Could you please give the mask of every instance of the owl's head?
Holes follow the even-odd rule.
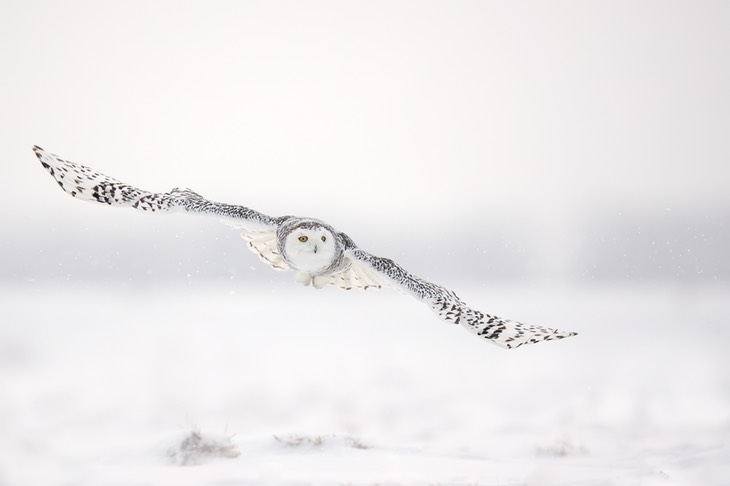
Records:
[[[283,241],[283,251],[285,259],[298,270],[309,272],[318,272],[330,266],[338,255],[337,243],[331,229],[326,225],[309,219],[289,229]]]

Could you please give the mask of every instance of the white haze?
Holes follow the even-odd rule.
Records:
[[[417,2],[9,2],[3,8],[0,33],[0,170],[4,185],[0,209],[4,230],[3,265],[13,269],[10,278],[42,278],[23,251],[57,230],[53,248],[77,247],[72,237],[131,245],[154,224],[65,201],[32,157],[33,144],[156,192],[187,185],[212,199],[247,205],[268,213],[310,215],[328,221],[374,251],[417,253],[414,260],[446,261],[440,254],[453,248],[449,259],[474,278],[655,278],[727,282],[730,272],[724,250],[730,245],[727,135],[730,123],[730,35],[727,29],[727,2]],[[46,269],[54,262],[37,260]]]
[[[6,1],[0,7],[0,382],[0,486],[42,484],[434,483],[529,484],[720,484],[729,476],[730,362],[727,357],[730,283],[730,144],[730,3],[721,1],[639,1],[496,2]],[[155,216],[76,201],[62,193],[30,152],[33,144],[155,192],[187,185],[210,199],[246,205],[271,215],[294,214],[321,218],[348,234],[367,251],[394,259],[416,274],[447,286],[478,309],[538,324],[577,330],[579,337],[511,354],[443,324],[421,305],[395,293],[361,295],[295,288],[291,275],[270,271],[249,252],[235,232],[211,220],[183,215]],[[164,455],[176,437],[198,426],[206,434],[234,433],[240,457],[180,469]],[[287,448],[277,437],[331,437],[322,449]],[[370,448],[351,448],[353,437]]]

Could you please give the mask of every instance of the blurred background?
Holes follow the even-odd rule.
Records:
[[[259,265],[230,230],[200,220],[155,218],[78,203],[60,193],[29,151],[33,144],[143,188],[158,191],[185,185],[214,200],[243,204],[272,215],[293,214],[323,218],[372,252],[399,259],[412,271],[434,279],[443,275],[487,281],[518,280],[650,282],[665,284],[727,283],[730,275],[730,194],[726,188],[730,171],[730,39],[727,2],[497,2],[77,2],[4,2],[0,35],[0,177],[6,182],[0,207],[3,229],[0,277],[12,285],[39,280],[130,280],[256,278],[248,267]]]
[[[545,484],[544,467],[567,468],[574,484],[726,484],[730,452],[730,298],[730,3],[725,1],[371,1],[367,2],[229,1],[4,1],[0,7],[0,296],[0,484],[149,484],[151,476],[140,473],[142,451],[158,451],[157,437],[194,426],[237,432],[244,455],[236,474],[260,485],[256,474],[280,484],[271,469],[319,484],[336,460],[323,454],[324,465],[303,473],[294,457],[271,452],[272,433],[352,434],[373,446],[360,478],[348,462],[333,482]],[[294,214],[324,219],[371,253],[395,259],[411,272],[453,289],[475,308],[532,323],[579,331],[578,337],[506,353],[439,322],[426,307],[393,292],[355,294],[297,288],[291,274],[273,272],[247,250],[237,233],[214,220],[183,215],[152,215],[77,201],[61,192],[30,151],[33,144],[152,192],[188,186],[210,199],[247,206],[270,215]],[[186,484],[165,475],[154,484]],[[221,484],[234,481],[220,468]]]

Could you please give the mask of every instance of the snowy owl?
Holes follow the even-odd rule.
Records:
[[[577,334],[504,319],[470,308],[452,291],[411,274],[392,260],[375,256],[359,248],[347,235],[318,219],[292,216],[272,217],[246,207],[210,201],[189,189],[174,189],[166,193],[148,192],[104,175],[90,168],[64,160],[36,146],[34,151],[42,165],[54,178],[65,192],[78,199],[152,212],[182,212],[212,215],[241,230],[249,248],[274,269],[295,271],[296,282],[319,289],[331,284],[344,289],[358,288],[362,289],[391,287],[411,296],[426,304],[445,322],[461,325],[474,334],[504,348],[516,348],[525,344],[560,339]]]

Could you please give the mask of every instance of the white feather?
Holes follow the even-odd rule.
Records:
[[[258,255],[261,260],[269,265],[276,270],[285,271],[290,269],[279,252],[277,246],[276,230],[262,227],[241,222],[220,218],[219,221],[229,226],[241,231],[241,236],[247,243],[248,248],[253,252]]]

